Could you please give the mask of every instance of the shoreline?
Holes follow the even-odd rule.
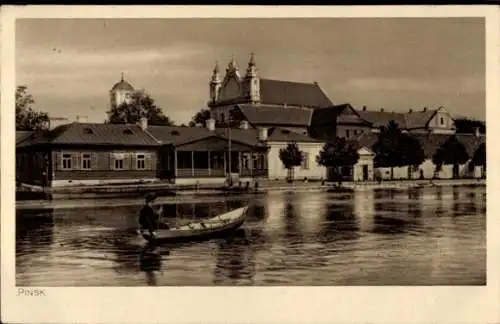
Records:
[[[223,188],[188,190],[177,190],[174,195],[159,196],[154,204],[184,203],[209,202],[216,202],[222,199],[227,200],[234,200],[249,199],[270,192],[284,192],[292,190],[296,192],[331,192],[347,190],[358,191],[380,189],[406,189],[413,188],[463,186],[471,185],[480,186],[486,186],[486,179],[459,179],[453,180],[419,180],[411,181],[407,180],[399,181],[384,181],[380,183],[374,182],[344,182],[340,188],[332,184],[323,185],[320,183],[304,183],[298,182],[284,185],[264,186],[246,191],[240,191],[224,190]],[[81,194],[74,194],[71,198],[62,198],[49,200],[45,199],[23,200],[16,200],[16,211],[37,211],[46,210],[84,208],[88,209],[109,207],[132,206],[141,205],[143,202],[143,196],[129,197],[120,197],[120,195],[112,194],[108,198],[97,194],[90,194],[94,198],[86,198]]]

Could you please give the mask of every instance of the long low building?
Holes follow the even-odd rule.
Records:
[[[160,126],[149,125],[144,118],[139,124],[99,124],[75,122],[58,126],[51,130],[37,133],[16,132],[16,178],[18,182],[48,187],[61,186],[162,181],[179,184],[224,183],[229,174],[238,181],[246,182],[255,179],[285,179],[288,173],[279,157],[279,151],[291,142],[297,143],[303,154],[303,160],[300,166],[295,167],[294,175],[297,180],[333,180],[335,172],[317,164],[316,159],[325,142],[287,128],[277,127],[264,127],[254,128],[244,121],[239,128],[215,128],[215,120],[209,119],[205,127]],[[460,177],[483,177],[485,171],[481,167],[469,168],[469,161],[455,169],[450,165],[444,165],[441,171],[436,174],[432,158],[437,149],[451,136],[455,136],[463,144],[471,158],[485,141],[485,136],[478,134],[413,134],[422,144],[426,159],[419,168],[397,167],[392,170],[394,179],[430,179],[436,176],[445,179]],[[354,181],[371,181],[378,178],[390,180],[391,168],[379,168],[374,165],[375,154],[373,148],[379,134],[369,132],[350,142],[357,143],[359,158],[357,165],[341,168],[344,179]]]
[[[245,126],[233,129],[215,128],[214,120],[208,120],[206,127],[150,126],[144,118],[138,125],[80,123],[76,122],[58,126],[51,130],[38,133],[18,133],[16,140],[16,180],[20,182],[48,187],[61,186],[163,181],[180,184],[201,183],[224,183],[229,173],[240,181],[249,181],[256,178],[285,178],[286,174],[279,158],[279,149],[288,142],[296,142],[304,153],[304,160],[302,166],[296,168],[296,176],[321,179],[325,177],[325,170],[316,165],[315,157],[324,143],[308,136],[277,127],[256,129]]]

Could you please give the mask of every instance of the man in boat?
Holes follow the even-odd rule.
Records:
[[[145,196],[145,204],[141,210],[139,216],[139,223],[141,230],[145,230],[149,231],[150,235],[155,238],[156,231],[160,228],[164,228],[168,229],[168,225],[164,223],[160,224],[160,215],[163,211],[161,206],[156,212],[153,208],[153,204],[156,199],[156,194],[152,193]]]

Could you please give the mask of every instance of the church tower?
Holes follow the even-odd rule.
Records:
[[[212,103],[213,103],[217,102],[219,98],[219,94],[222,83],[222,80],[219,67],[218,62],[216,62],[211,79],[210,84],[210,99]]]
[[[254,53],[252,51],[250,58],[247,69],[244,81],[244,85],[245,95],[249,98],[252,103],[256,103],[260,102],[260,80],[258,76],[254,57]]]
[[[127,82],[124,79],[123,73],[122,72],[120,81],[114,85],[110,91],[110,101],[111,107],[115,107],[120,105],[124,103],[131,103],[131,94],[135,91],[133,87]]]

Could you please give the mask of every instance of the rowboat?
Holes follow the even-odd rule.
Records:
[[[148,231],[142,230],[138,231],[142,238],[151,243],[160,244],[183,241],[198,241],[212,238],[218,236],[227,234],[239,228],[246,221],[248,205],[216,216],[208,219],[194,221],[187,224],[167,229],[158,229],[154,238],[150,235]]]

